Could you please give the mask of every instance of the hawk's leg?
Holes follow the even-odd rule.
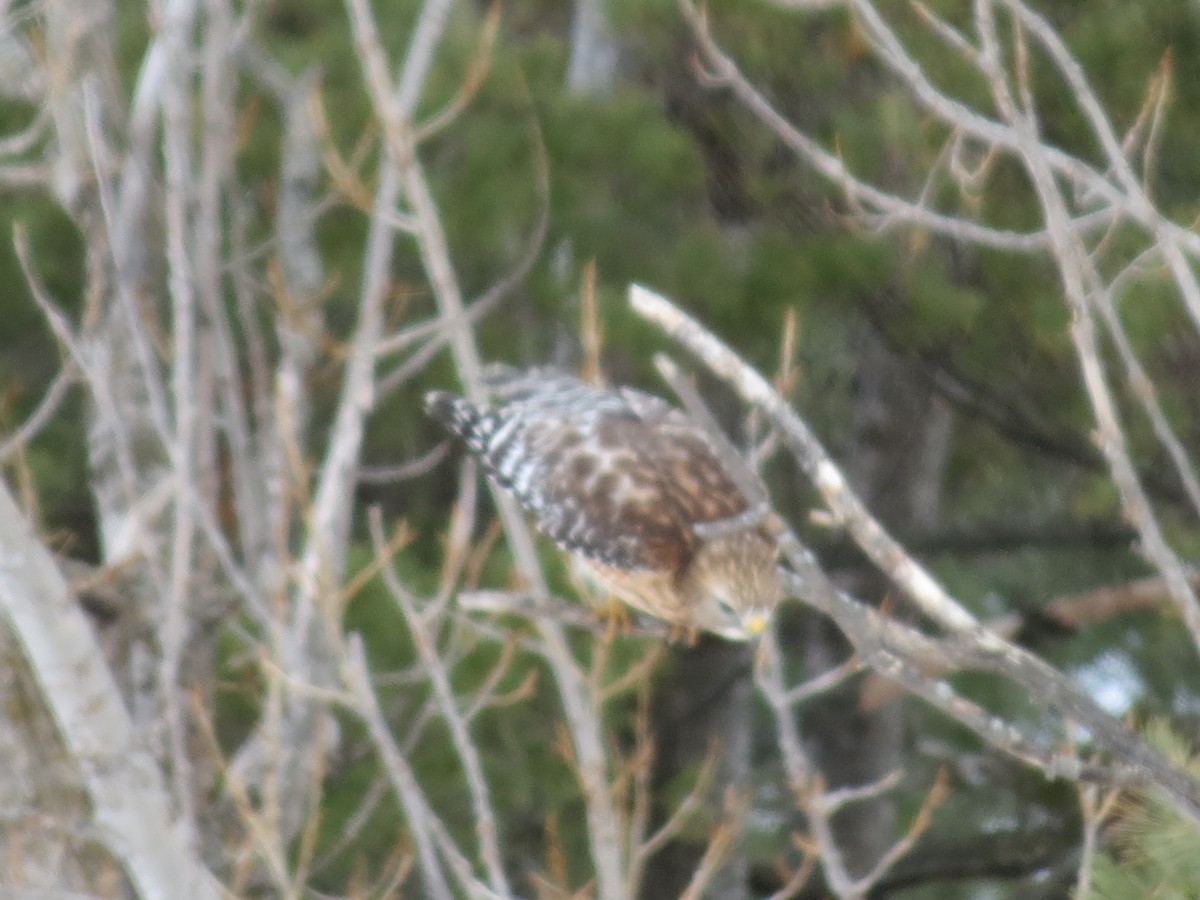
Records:
[[[634,622],[631,608],[601,581],[586,564],[575,558],[568,567],[570,581],[577,594],[582,597],[597,621],[606,624],[606,637],[611,638],[618,633],[627,635],[632,633]]]

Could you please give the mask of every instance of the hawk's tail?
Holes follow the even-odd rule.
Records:
[[[424,396],[424,406],[427,413],[457,435],[477,454],[487,455],[493,437],[502,424],[501,419],[494,410],[477,404],[463,397],[444,391],[431,391]]]

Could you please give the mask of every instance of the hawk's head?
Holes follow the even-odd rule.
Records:
[[[744,640],[759,636],[765,630],[775,609],[784,594],[777,573],[778,544],[760,529],[745,529],[712,538],[702,543],[684,576],[683,588],[694,625],[730,639]]]

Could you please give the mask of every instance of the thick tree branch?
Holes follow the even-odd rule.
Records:
[[[202,900],[218,900],[220,892],[213,878],[189,851],[184,831],[171,814],[167,788],[148,748],[139,744],[119,691],[88,622],[49,553],[28,526],[4,484],[0,483],[0,610],[22,644],[64,740],[81,769],[102,839],[121,862],[143,900],[167,900],[184,895]]]
[[[788,583],[795,596],[833,617],[867,664],[915,692],[999,748],[1042,769],[1048,776],[1157,787],[1200,822],[1200,784],[1107,714],[1063,675],[1041,660],[978,625],[973,618],[943,639],[931,639],[842,595],[832,586],[809,551],[787,535],[781,543],[795,571]],[[744,401],[762,410],[781,433],[784,442],[827,501],[836,519],[909,596],[922,598],[922,608],[932,614],[950,610],[952,614],[937,617],[941,623],[959,627],[961,607],[876,523],[850,490],[843,476],[797,413],[791,409],[766,380],[710,332],[663,297],[635,284],[629,291],[632,308],[684,346],[718,376],[731,385]],[[1096,767],[1041,745],[952,691],[946,684],[923,674],[921,660],[993,672],[1023,687],[1030,697],[1054,707],[1067,719],[1087,729],[1095,743],[1112,758],[1112,766]]]

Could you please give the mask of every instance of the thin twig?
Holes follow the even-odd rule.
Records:
[[[492,890],[501,895],[510,893],[498,843],[497,820],[477,747],[470,734],[468,720],[463,716],[440,651],[422,616],[418,612],[415,598],[401,582],[392,565],[386,564],[381,567],[382,575],[407,624],[419,657],[426,672],[441,715],[449,730],[453,747],[461,762],[472,804],[474,827],[480,855],[484,863]],[[389,554],[378,508],[372,510],[371,532],[376,553],[380,559],[389,559]]]
[[[74,360],[69,359],[58,371],[35,408],[25,420],[0,446],[0,465],[4,464],[10,457],[26,448],[28,444],[54,416],[70,388],[78,382],[80,371]]]

